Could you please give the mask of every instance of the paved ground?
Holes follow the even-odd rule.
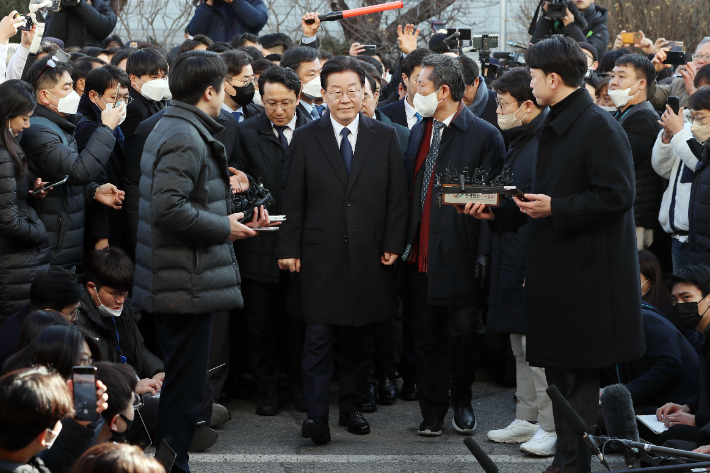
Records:
[[[235,401],[227,404],[234,418],[219,429],[220,437],[217,444],[204,453],[192,454],[190,458],[191,470],[196,473],[244,471],[253,472],[346,472],[361,473],[366,471],[391,472],[428,472],[435,471],[458,472],[483,472],[463,443],[464,438],[451,427],[452,412],[447,416],[444,434],[436,439],[417,436],[416,430],[421,420],[418,403],[399,401],[391,406],[379,406],[378,412],[365,415],[372,427],[371,434],[363,436],[349,434],[344,427],[337,426],[336,386],[334,384],[330,411],[332,443],[318,447],[300,436],[300,426],[306,414],[294,411],[289,404],[275,417],[262,417],[254,414],[255,402]],[[486,431],[507,425],[514,417],[513,390],[501,387],[493,382],[477,382],[474,386],[474,406],[478,421],[478,427],[474,437],[498,465],[501,472],[520,473],[539,473],[552,463],[550,458],[531,458],[520,453],[517,445],[496,444],[487,440]],[[592,462],[592,471],[603,471],[599,462]],[[621,466],[617,458],[611,465]]]

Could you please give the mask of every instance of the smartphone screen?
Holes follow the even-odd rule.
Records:
[[[97,406],[96,385],[96,369],[93,367],[74,367],[72,376],[73,384],[73,391],[75,415],[76,420],[94,421],[99,418],[96,410]]]
[[[671,108],[676,115],[679,113],[680,106],[679,104],[679,100],[677,96],[669,96],[667,99],[667,103]]]

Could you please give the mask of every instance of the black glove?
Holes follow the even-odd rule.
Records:
[[[474,276],[476,281],[481,287],[485,287],[489,280],[490,276],[490,255],[479,254],[476,259]]]

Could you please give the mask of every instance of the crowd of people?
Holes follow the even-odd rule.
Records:
[[[189,472],[188,455],[216,444],[219,427],[232,418],[225,402],[254,399],[256,416],[276,416],[287,403],[306,416],[300,434],[318,445],[330,442],[330,386],[338,379],[338,424],[354,435],[371,433],[366,415],[397,402],[419,402],[418,435],[439,437],[451,408],[453,430],[468,436],[477,429],[471,389],[480,369],[515,379],[515,420],[486,434],[493,442],[518,443],[523,454],[553,458],[545,473],[577,472],[577,456],[585,456],[567,419],[556,416],[546,388],[555,385],[589,426],[601,425],[599,400],[606,385],[624,384],[638,414],[654,414],[670,429],[651,438],[658,444],[710,454],[709,345],[705,337],[710,319],[710,37],[704,38],[682,64],[668,64],[669,41],[620,32],[609,49],[608,12],[590,0],[569,1],[564,19],[549,18],[545,2],[535,16],[523,65],[493,58],[481,63],[436,32],[425,46],[414,25],[399,26],[396,58],[354,42],[347,56],[320,49],[318,12],[305,13],[298,43],[280,32],[257,36],[269,18],[262,0],[205,0],[185,30],[185,41],[168,51],[111,34],[117,19],[105,0],[84,1],[47,14],[32,0],[35,27],[24,31],[15,11],[0,21],[0,364],[0,472],[158,472],[165,466],[141,453],[149,444],[174,454],[172,470]],[[505,175],[522,193],[493,205],[440,205],[439,194],[444,175],[484,175],[483,185]],[[76,374],[89,370],[95,377],[96,414],[77,408]],[[266,190],[271,198],[237,208],[238,198]],[[483,358],[504,359],[509,351],[515,363],[483,363]]]

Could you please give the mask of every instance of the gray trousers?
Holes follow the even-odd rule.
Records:
[[[516,362],[516,397],[518,401],[516,408],[516,418],[530,422],[538,422],[540,427],[548,432],[555,431],[555,426],[551,400],[546,392],[548,385],[544,368],[530,366],[526,361],[526,335],[510,334],[511,345]]]

